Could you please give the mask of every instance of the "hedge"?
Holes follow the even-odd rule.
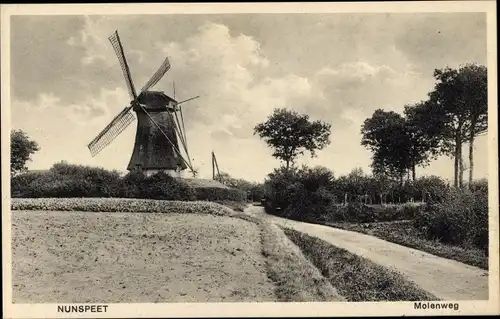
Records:
[[[197,187],[193,189],[194,197],[198,199],[209,199],[215,201],[225,200],[234,201],[245,201],[247,198],[247,194],[244,192],[237,189],[230,188],[208,187]]]
[[[170,201],[143,199],[100,198],[13,198],[11,201],[11,210],[36,210],[69,211],[102,212],[129,212],[152,213],[203,213],[224,216],[237,216],[237,213],[226,207],[217,203],[201,201],[193,201],[189,202],[183,201]]]
[[[196,200],[219,201],[223,200],[236,201],[245,201],[247,194],[237,189],[217,187],[193,187],[180,178],[174,178],[164,173],[160,173],[147,177],[142,174],[130,173],[122,177],[116,172],[94,167],[57,163],[47,172],[30,172],[12,177],[11,182],[11,193],[13,198],[42,198],[101,197],[134,198],[192,201]]]

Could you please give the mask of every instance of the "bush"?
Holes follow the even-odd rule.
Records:
[[[288,206],[283,210],[282,214],[288,218],[310,222],[316,222],[324,218],[325,214],[334,203],[334,197],[332,193],[322,187],[315,190],[308,190],[303,184],[297,183],[291,194],[291,200]]]
[[[282,169],[278,169],[271,173],[265,183],[266,197],[265,209],[267,213],[293,219],[317,223],[332,222],[371,222],[413,219],[421,206],[410,203],[396,206],[384,206],[376,207],[364,205],[359,202],[349,202],[346,206],[338,204],[338,197],[341,192],[336,188],[340,183],[335,182],[333,175],[329,170],[322,168],[315,168],[311,169],[304,167],[300,169],[293,168],[288,171]]]
[[[333,174],[328,170],[324,168],[318,167],[312,169],[305,167],[299,169],[291,167],[288,171],[284,168],[276,169],[273,173],[269,174],[269,178],[265,181],[264,186],[266,200],[265,207],[267,212],[273,214],[297,220],[314,221],[320,219],[325,213],[329,206],[335,203],[335,197],[331,189],[333,185]]]
[[[437,239],[443,242],[468,247],[478,247],[487,253],[488,247],[488,201],[487,192],[479,191],[472,192],[468,190],[453,190],[447,195],[446,200],[442,203],[434,203],[428,204],[415,220],[415,226],[421,230],[431,239]]]
[[[245,201],[247,197],[246,192],[236,189],[230,188],[208,187],[198,187],[194,188],[193,187],[194,197],[199,200],[220,201],[226,200],[231,201]]]
[[[450,188],[444,180],[439,177],[435,176],[425,176],[420,178],[415,181],[413,186],[415,190],[416,195],[415,200],[428,202],[429,203],[438,203],[443,202],[446,198],[448,191],[449,193]]]
[[[195,200],[194,194],[191,188],[185,183],[181,179],[176,179],[162,172],[153,175],[150,177],[145,179],[143,189],[143,194],[142,198],[150,198],[168,200]]]
[[[376,220],[375,216],[374,209],[365,205],[358,203],[349,203],[345,206],[341,205],[334,205],[330,206],[327,212],[325,219],[328,222],[372,222]]]
[[[479,180],[473,181],[471,185],[469,185],[470,190],[475,193],[483,193],[484,196],[488,196],[488,180],[484,178]]]
[[[14,176],[11,181],[11,191],[12,197],[22,198],[57,197],[110,197],[133,198],[144,198],[168,200],[196,200],[219,201],[223,200],[234,201],[245,201],[247,196],[245,192],[236,189],[215,187],[191,187],[181,179],[174,178],[164,173],[159,173],[148,177],[140,173],[130,173],[121,178],[117,171],[108,171],[102,168],[98,168],[78,165],[72,165],[64,163],[56,163],[49,171],[28,173]]]
[[[113,186],[120,178],[118,172],[114,171],[109,171],[99,168],[77,165],[72,165],[64,163],[56,163],[49,171],[43,172],[30,172],[12,177],[11,184],[11,192],[13,197],[79,197],[83,196],[88,197],[109,197],[113,195]]]
[[[359,223],[378,222],[393,221],[414,219],[419,210],[423,209],[422,206],[412,205],[410,204],[373,207],[358,203],[349,203],[345,206],[341,205],[333,205],[328,208],[324,221],[329,222],[344,222]]]
[[[42,172],[27,172],[27,173],[16,175],[11,178],[11,191],[12,197],[35,197],[31,195],[33,188],[29,186],[31,183],[47,174],[48,173]]]
[[[115,191],[115,197],[130,198],[146,198],[168,200],[193,200],[195,199],[193,191],[186,183],[179,179],[174,178],[167,174],[161,172],[148,177],[147,177],[139,173],[129,173],[121,179],[114,185]]]
[[[250,200],[257,201],[261,201],[265,194],[264,189],[264,185],[262,184],[254,184],[250,190],[248,195],[248,199]]]

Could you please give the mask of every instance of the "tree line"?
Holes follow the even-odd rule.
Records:
[[[427,99],[416,103],[405,105],[403,114],[378,108],[370,118],[366,119],[361,127],[362,139],[360,143],[372,152],[371,170],[377,180],[389,179],[399,182],[401,187],[405,179],[417,181],[416,168],[426,166],[440,155],[444,155],[454,158],[454,187],[464,187],[464,171],[469,169],[469,180],[468,185],[472,185],[474,168],[474,142],[476,137],[487,132],[488,121],[487,84],[487,67],[475,64],[466,64],[456,69],[448,67],[434,70],[433,76],[436,81],[433,90],[427,94]],[[254,133],[266,142],[274,151],[272,156],[280,160],[285,170],[291,170],[298,156],[308,152],[314,157],[318,151],[330,144],[330,124],[320,121],[311,121],[308,115],[303,115],[291,110],[277,108],[264,122],[254,126]],[[466,142],[469,146],[469,168],[464,166],[462,147]]]
[[[402,184],[405,174],[411,175],[412,180],[416,179],[415,169],[419,166],[424,167],[439,155],[446,155],[454,159],[454,177],[453,182],[455,187],[463,187],[465,166],[463,160],[462,147],[465,143],[469,143],[469,185],[472,184],[473,178],[474,161],[473,154],[475,138],[487,131],[488,118],[487,95],[487,67],[474,64],[467,64],[457,69],[447,68],[435,70],[434,75],[436,82],[433,90],[428,93],[428,100],[405,106],[403,116],[395,112],[377,109],[370,118],[366,119],[361,127],[362,139],[361,144],[371,150],[373,154],[371,166],[374,174],[381,174],[398,178]]]

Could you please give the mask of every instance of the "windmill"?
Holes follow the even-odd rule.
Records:
[[[184,119],[181,104],[197,98],[198,96],[179,102],[175,100],[175,85],[174,89],[174,98],[169,97],[162,91],[153,91],[149,90],[167,73],[171,66],[167,56],[159,68],[137,94],[117,30],[109,38],[118,58],[131,99],[130,105],[126,106],[87,146],[94,157],[107,146],[133,122],[135,118],[132,111],[136,112],[137,120],[137,129],[135,139],[134,148],[126,170],[143,172],[147,176],[162,171],[173,176],[179,177],[182,170],[189,168],[192,173],[194,172],[189,155],[184,125]],[[184,152],[186,156],[182,156],[180,145]]]

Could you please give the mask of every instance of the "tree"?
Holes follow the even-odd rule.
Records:
[[[474,141],[476,136],[487,131],[488,121],[488,111],[487,76],[487,68],[484,66],[478,66],[474,64],[469,64],[460,69],[460,73],[463,81],[467,89],[464,95],[465,104],[468,112],[468,119],[470,122],[470,127],[468,135],[469,141],[469,185],[472,185],[473,181],[473,171],[474,163],[473,159]]]
[[[21,130],[12,130],[11,133],[11,174],[14,175],[27,170],[26,163],[31,160],[31,155],[40,150],[39,145],[35,141],[31,140],[25,132]]]
[[[372,162],[372,169],[375,174],[382,174],[393,177],[398,177],[402,186],[404,173],[408,172],[408,180],[411,172],[412,180],[416,180],[416,167],[427,165],[431,159],[439,155],[440,149],[440,136],[439,134],[442,130],[440,122],[435,120],[432,116],[431,110],[432,104],[425,102],[421,102],[413,105],[409,105],[405,106],[404,117],[397,113],[392,111],[388,112],[379,109],[375,111],[371,118],[366,119],[361,129],[362,137],[361,144],[371,149],[373,153]]]
[[[469,149],[470,171],[469,180],[471,180],[473,175],[473,144],[476,136],[487,129],[487,72],[486,67],[473,64],[468,64],[457,69],[447,68],[435,70],[434,75],[436,83],[433,91],[429,93],[429,103],[434,104],[432,116],[443,122],[443,129],[441,133],[442,144],[441,145],[442,152],[454,158],[454,186],[463,187],[462,147],[463,143],[469,141]]]
[[[405,120],[402,116],[395,112],[391,111],[387,112],[381,109],[377,109],[374,113],[371,118],[366,119],[363,124],[361,130],[362,138],[361,145],[365,146],[373,152],[372,163],[372,167],[376,173],[382,173],[399,177],[401,184],[403,180],[404,173],[411,167],[410,151],[411,143]]]
[[[254,135],[258,134],[270,147],[274,149],[272,156],[285,162],[285,167],[287,171],[292,163],[293,165],[298,155],[302,155],[306,151],[310,152],[312,157],[316,156],[316,151],[322,149],[327,146],[330,142],[329,138],[331,125],[320,121],[310,121],[308,115],[301,115],[296,112],[285,109],[275,109],[272,115],[269,116],[266,122],[256,125],[254,129]]]
[[[406,132],[409,136],[409,152],[410,166],[412,173],[412,180],[416,181],[416,174],[415,170],[416,166],[425,166],[429,164],[430,160],[434,159],[440,154],[441,144],[440,134],[444,128],[443,123],[439,121],[439,117],[434,117],[433,115],[432,104],[426,101],[406,106],[404,111],[407,131]]]

